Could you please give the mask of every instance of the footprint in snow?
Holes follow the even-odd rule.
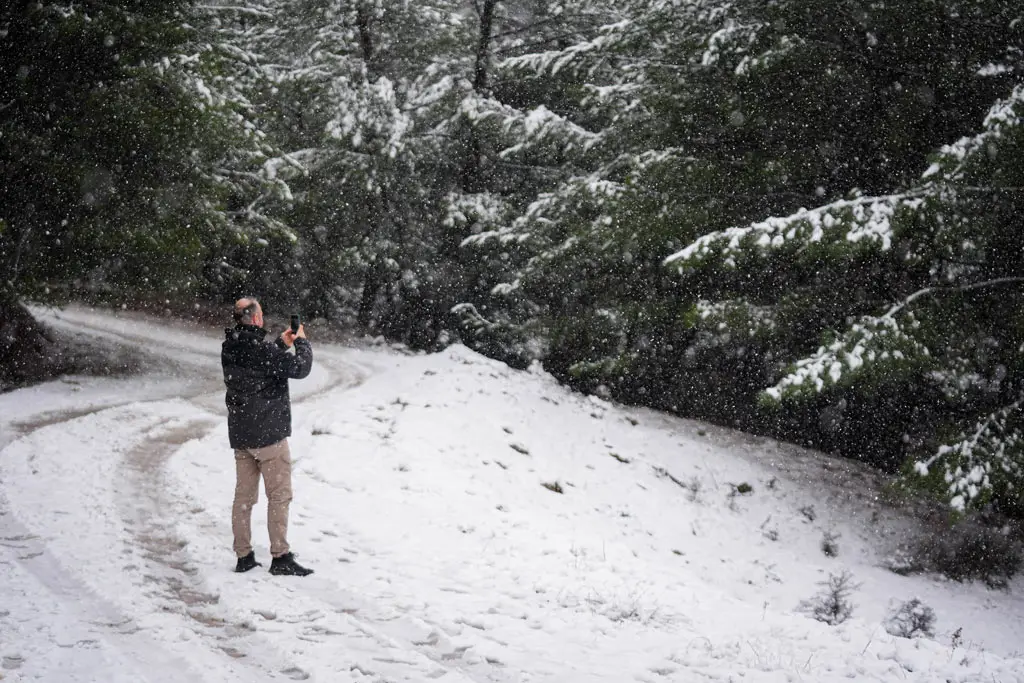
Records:
[[[282,674],[293,680],[306,680],[311,677],[308,673],[297,667],[290,667],[281,671]]]
[[[14,655],[4,656],[2,660],[0,660],[0,667],[6,670],[16,670],[20,668],[24,662],[24,659],[21,655]]]

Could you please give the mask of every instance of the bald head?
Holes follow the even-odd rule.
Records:
[[[254,325],[259,327],[263,327],[263,316],[261,307],[259,303],[255,298],[246,297],[238,300],[235,304],[233,312],[233,318],[236,324],[245,325]]]

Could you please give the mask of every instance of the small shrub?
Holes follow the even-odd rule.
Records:
[[[838,556],[839,552],[838,540],[841,536],[840,534],[832,531],[826,530],[823,534],[820,547],[823,553],[828,557],[833,558]]]
[[[542,486],[551,491],[556,493],[563,494],[564,490],[558,481],[553,482],[542,482]]]
[[[697,502],[700,498],[703,487],[702,481],[694,475],[686,484],[685,488],[687,491],[688,500],[691,502]]]
[[[898,548],[893,553],[883,560],[883,566],[893,573],[903,576],[914,574],[923,571],[924,569],[915,555],[902,548]]]
[[[816,514],[815,509],[813,505],[806,505],[800,508],[799,507],[799,512],[810,522],[814,522],[816,518]]]
[[[753,492],[753,489],[746,481],[739,484],[730,484],[731,489],[727,496],[729,509],[734,512],[738,511],[737,498],[742,495],[747,495]]]
[[[885,630],[891,635],[904,638],[933,637],[936,618],[934,611],[916,597],[903,603],[893,612],[887,618],[884,623]]]
[[[798,610],[809,614],[812,618],[832,626],[843,623],[851,617],[855,608],[850,599],[850,595],[860,586],[853,582],[852,575],[847,569],[838,574],[831,574],[826,582],[818,582],[822,589],[810,599],[802,602],[798,605]]]

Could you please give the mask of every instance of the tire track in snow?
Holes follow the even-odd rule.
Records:
[[[191,554],[188,540],[181,537],[170,520],[180,520],[203,511],[202,505],[189,507],[181,500],[172,498],[167,482],[167,470],[177,449],[189,441],[202,438],[219,425],[225,413],[222,389],[214,392],[198,392],[186,398],[200,413],[185,422],[167,421],[150,431],[145,439],[125,454],[120,480],[114,484],[122,488],[117,497],[121,515],[136,544],[145,550],[150,571],[147,576],[171,609],[192,621],[192,627],[216,643],[218,648],[233,659],[248,660],[263,670],[276,670],[291,680],[309,679],[307,671],[283,654],[274,662],[267,662],[266,651],[275,649],[269,642],[249,643],[257,638],[253,627],[245,621],[234,620],[220,605],[220,595],[207,584]],[[313,392],[300,395],[296,402],[301,403],[338,389],[353,386],[362,381],[362,374],[338,367],[337,360],[320,361],[327,378]],[[217,415],[210,414],[211,403],[216,406]],[[214,523],[205,527],[217,534]],[[230,539],[230,534],[220,534],[221,538]],[[230,452],[218,455],[229,458]]]
[[[203,677],[189,661],[178,655],[169,652],[145,633],[134,619],[89,589],[79,578],[68,571],[43,538],[33,533],[14,516],[9,502],[0,490],[0,564],[10,563],[16,565],[13,569],[31,576],[46,592],[46,598],[59,605],[61,617],[66,614],[81,626],[80,630],[86,638],[76,639],[74,643],[62,644],[55,641],[55,646],[68,652],[58,652],[57,659],[77,660],[79,648],[108,650],[129,667],[124,680],[143,680],[146,672],[156,670],[167,672],[161,680],[170,683],[194,683]],[[15,605],[6,601],[5,609],[0,612],[0,617],[14,619],[21,618]],[[16,654],[8,643],[3,654],[8,657]],[[34,663],[17,654],[20,666]],[[69,671],[67,680],[76,680]],[[9,583],[6,590],[13,590]],[[3,630],[10,635],[10,629]]]

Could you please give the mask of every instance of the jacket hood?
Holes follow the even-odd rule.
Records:
[[[226,335],[226,339],[230,340],[245,341],[263,341],[267,333],[265,329],[252,325],[238,325],[233,328],[227,328],[225,331]]]

